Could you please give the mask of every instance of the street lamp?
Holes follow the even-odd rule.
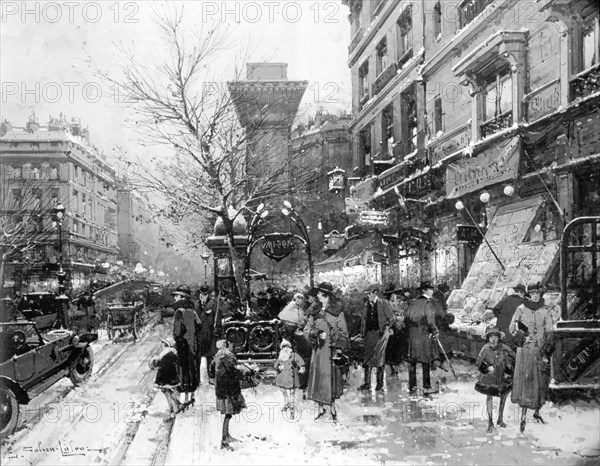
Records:
[[[310,240],[307,228],[305,224],[299,216],[289,201],[285,200],[284,199],[283,204],[285,206],[282,210],[282,212],[285,216],[290,218],[299,228],[305,240],[307,254],[308,258],[309,266],[309,275],[310,285],[311,289],[314,288],[314,266],[312,258],[312,253],[310,244]]]
[[[53,211],[54,215],[54,222],[57,228],[59,244],[59,256],[58,265],[59,269],[57,273],[58,285],[58,295],[57,299],[60,303],[61,312],[59,312],[57,325],[58,323],[62,327],[66,326],[67,322],[67,316],[65,315],[66,309],[66,303],[70,300],[66,294],[66,286],[65,288],[66,274],[63,268],[63,255],[62,232],[62,224],[65,214],[66,209],[62,203],[59,203]]]

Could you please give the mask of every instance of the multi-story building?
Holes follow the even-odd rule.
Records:
[[[33,216],[39,221],[38,236],[34,240],[39,244],[7,265],[5,280],[11,281],[18,287],[51,280],[50,264],[58,264],[61,244],[65,270],[70,274],[71,286],[78,288],[88,279],[97,264],[115,260],[117,255],[117,213],[115,173],[95,147],[90,144],[89,131],[82,128],[80,122],[69,121],[62,115],[58,118],[51,118],[47,127],[41,127],[33,116],[24,128],[13,128],[6,120],[2,126],[2,135],[0,139],[0,166],[2,182],[2,217],[12,217],[21,221]],[[53,223],[53,209],[60,204],[64,206],[65,214],[59,231]]]
[[[149,270],[155,266],[159,247],[159,228],[154,217],[149,209],[149,199],[145,196],[138,194],[122,183],[119,183],[117,194],[118,212],[118,233],[119,259],[135,267],[140,262],[144,268]]]
[[[590,0],[539,0],[531,3],[514,0],[464,0],[459,2],[382,0],[346,0],[352,32],[348,62],[352,75],[354,117],[350,125],[353,139],[354,176],[359,179],[352,191],[377,210],[398,212],[398,231],[388,239],[397,245],[398,260],[384,266],[382,280],[413,287],[423,278],[461,288],[459,308],[469,295],[490,304],[518,282],[552,282],[558,251],[558,238],[564,225],[579,214],[600,214],[599,65],[600,35],[597,2]]]

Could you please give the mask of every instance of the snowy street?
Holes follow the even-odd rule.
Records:
[[[362,376],[361,369],[352,369],[346,392],[338,404],[338,422],[334,424],[329,417],[315,421],[313,403],[301,400],[301,393],[297,393],[298,410],[294,419],[282,411],[283,397],[278,388],[267,384],[244,391],[248,408],[231,421],[231,434],[242,441],[234,444],[234,451],[220,450],[221,416],[214,408],[214,389],[204,381],[196,395],[196,403],[172,422],[168,417],[166,399],[152,387],[155,373],[148,368],[148,360],[159,352],[161,337],[169,333],[168,323],[146,328],[137,343],[127,340],[111,343],[103,332],[94,347],[96,356],[94,374],[81,388],[73,389],[66,378],[23,407],[19,428],[2,447],[2,465],[36,464],[328,464],[498,464],[594,464],[598,461],[599,445],[596,435],[583,436],[600,430],[600,407],[591,403],[573,402],[558,406],[548,402],[540,412],[548,424],[528,423],[524,436],[518,432],[517,406],[508,403],[505,412],[507,427],[486,435],[485,398],[474,391],[475,369],[466,362],[453,361],[458,376],[455,380],[450,372],[433,371],[433,384],[441,379],[442,392],[428,399],[412,400],[406,396],[407,374],[403,365],[399,377],[386,374],[386,389],[383,394],[364,394],[356,390]]]

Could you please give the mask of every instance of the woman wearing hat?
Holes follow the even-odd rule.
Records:
[[[199,382],[199,361],[197,347],[197,334],[200,323],[200,321],[195,311],[190,288],[186,285],[179,285],[173,293],[175,301],[173,305],[174,312],[174,317],[173,336],[178,357],[178,373],[180,389],[184,394],[184,405],[193,404],[195,400],[193,396],[194,391],[198,388]]]
[[[163,392],[167,401],[171,418],[175,417],[176,413],[180,411],[181,405],[178,395],[175,391],[178,385],[177,366],[177,354],[174,348],[174,341],[168,337],[160,341],[164,348],[157,358],[153,358],[150,362],[150,369],[158,369],[155,379],[155,386]]]
[[[493,432],[494,425],[493,420],[493,397],[500,397],[500,402],[497,423],[498,427],[507,427],[503,420],[503,413],[507,397],[512,385],[512,376],[514,368],[515,356],[514,352],[507,346],[501,343],[501,339],[504,338],[504,333],[497,328],[489,325],[485,333],[485,337],[489,343],[484,345],[480,352],[476,362],[476,366],[480,372],[478,381],[475,385],[475,390],[486,395],[486,402],[488,418],[488,424],[487,433]]]
[[[539,412],[546,400],[548,392],[548,368],[550,355],[545,353],[543,349],[549,338],[554,324],[553,315],[550,308],[544,304],[542,285],[538,284],[528,286],[529,299],[525,300],[516,310],[511,321],[510,330],[517,344],[516,362],[511,400],[522,408],[521,416],[520,431],[523,432],[525,428],[527,409],[534,409],[533,418],[540,423],[545,423]]]
[[[343,377],[342,368],[335,364],[336,356],[348,346],[348,331],[344,315],[340,304],[335,298],[333,285],[327,282],[323,282],[317,286],[317,296],[323,308],[306,327],[308,338],[312,345],[313,349],[308,383],[307,398],[318,403],[319,411],[314,419],[318,419],[325,415],[325,406],[329,405],[331,417],[335,421],[337,417],[335,402],[343,393]]]

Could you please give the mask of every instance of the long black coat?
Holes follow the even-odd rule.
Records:
[[[222,321],[220,313],[217,313],[216,304],[213,300],[207,302],[203,311],[199,314],[200,324],[200,328],[198,334],[198,352],[200,357],[214,357],[217,351],[216,345],[216,341],[220,338],[220,334],[222,329]]]
[[[439,333],[435,323],[435,312],[434,307],[430,299],[425,296],[421,296],[412,301],[405,313],[404,324],[408,331],[408,360],[412,362],[421,362],[430,363],[439,356],[439,352],[431,335]]]

